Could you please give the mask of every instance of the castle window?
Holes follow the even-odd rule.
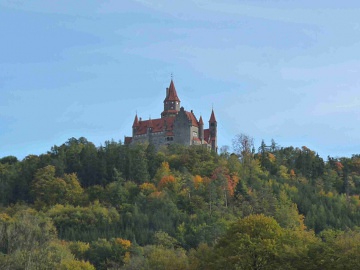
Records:
[[[214,123],[212,123],[209,125],[213,127],[214,125]]]
[[[198,137],[198,133],[195,131],[193,131],[193,137]]]

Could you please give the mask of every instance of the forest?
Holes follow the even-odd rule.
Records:
[[[85,138],[71,138],[60,146],[54,146],[46,153],[39,155],[30,155],[21,160],[13,156],[0,157],[0,269],[92,269],[151,270],[176,269],[180,270],[261,269],[360,269],[360,158],[360,154],[349,157],[327,157],[326,161],[314,151],[306,147],[280,146],[273,140],[267,144],[263,141],[258,149],[254,148],[253,140],[249,135],[239,134],[233,140],[233,152],[229,152],[228,147],[223,147],[219,154],[198,146],[187,147],[173,144],[158,150],[150,144],[125,145],[121,142],[107,141],[102,146],[96,146]]]

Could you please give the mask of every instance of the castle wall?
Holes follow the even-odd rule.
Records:
[[[166,144],[167,143],[166,139],[165,134],[164,132],[156,132],[158,133],[153,133],[150,135],[149,142],[150,142],[157,148],[158,148],[162,145]]]
[[[168,141],[166,135],[165,137],[165,132],[157,132],[155,133],[148,133],[140,135],[135,135],[132,140],[132,143],[151,143],[157,148],[161,147],[160,146],[173,143],[172,139]]]
[[[183,108],[182,107],[179,113],[178,113],[174,122],[174,134],[175,134],[174,138],[174,142],[180,144],[186,145],[190,145],[191,143],[191,124]]]
[[[132,141],[132,143],[145,143],[149,141],[149,139],[148,134],[144,134],[142,135],[137,135],[133,136]]]

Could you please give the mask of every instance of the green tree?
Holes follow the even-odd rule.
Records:
[[[141,144],[136,144],[136,145],[129,147],[129,179],[134,181],[135,182],[140,184],[146,182],[148,182],[150,177],[149,175],[148,168],[148,161],[146,157],[146,146]]]
[[[58,203],[63,204],[68,203],[77,205],[82,200],[83,190],[75,174],[65,174],[63,178],[55,177],[55,172],[56,170],[54,166],[49,165],[45,167],[40,169],[36,172],[32,186],[32,191],[35,198],[35,202],[38,207],[50,206],[54,205]]]
[[[73,260],[74,258],[70,251],[64,243],[57,240],[56,234],[56,230],[49,218],[31,209],[24,209],[17,212],[13,217],[6,214],[0,214],[0,265],[5,269],[57,269],[61,264],[63,260]]]

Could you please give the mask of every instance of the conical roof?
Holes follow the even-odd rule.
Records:
[[[138,118],[136,113],[136,115],[133,123],[133,127],[138,127],[139,125],[139,123]]]
[[[164,101],[176,101],[180,102],[180,99],[178,97],[174,84],[173,80],[171,79],[170,85],[167,92],[167,95]]]
[[[217,122],[215,116],[213,108],[212,111],[211,116],[209,121],[210,123],[214,123]]]
[[[203,125],[204,124],[203,121],[202,116],[200,116],[199,121],[199,125]]]

